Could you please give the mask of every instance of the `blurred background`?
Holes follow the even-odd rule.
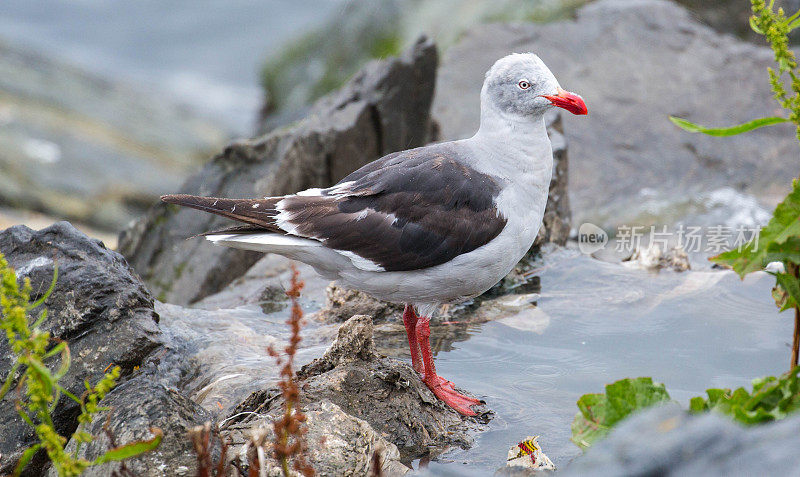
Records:
[[[418,0],[234,0],[223,2],[208,0],[143,1],[91,0],[4,0],[0,6],[0,228],[21,222],[37,228],[58,219],[67,219],[114,247],[117,231],[144,212],[162,193],[176,190],[187,176],[216,153],[233,137],[250,137],[301,117],[310,102],[340,85],[369,59],[400,53],[423,31],[433,37],[444,54],[477,24],[496,22],[550,22],[569,18],[588,0],[448,0],[433,2]],[[696,18],[720,31],[751,41],[754,37],[746,29],[750,2],[682,0]]]

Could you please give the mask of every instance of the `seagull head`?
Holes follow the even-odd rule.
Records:
[[[481,94],[482,101],[506,116],[529,118],[542,116],[548,109],[559,107],[577,115],[584,115],[589,112],[581,96],[562,89],[553,74],[539,57],[532,53],[517,53],[499,59],[487,73]]]

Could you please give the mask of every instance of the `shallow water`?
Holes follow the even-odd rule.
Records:
[[[570,425],[577,410],[575,402],[582,393],[601,392],[605,384],[624,377],[650,376],[666,385],[672,397],[684,404],[707,388],[747,386],[752,378],[782,372],[787,364],[792,322],[788,316],[779,316],[769,294],[773,281],[767,274],[755,274],[742,282],[729,271],[650,272],[599,261],[567,249],[547,255],[538,273],[542,286],[536,304],[521,305],[528,297],[504,297],[497,300],[507,304],[497,320],[481,323],[439,325],[433,328],[439,373],[483,399],[495,414],[485,431],[475,436],[475,445],[469,450],[453,449],[429,464],[423,473],[434,475],[486,475],[503,466],[508,448],[529,435],[541,435],[539,442],[556,465],[562,467],[581,452],[570,440]],[[170,332],[190,341],[196,349],[197,371],[183,383],[203,405],[220,415],[238,400],[274,379],[274,366],[264,351],[266,345],[286,337],[285,309],[265,316],[257,306],[182,315],[168,312],[170,305],[162,305],[163,324]],[[300,365],[321,354],[335,334],[336,325],[319,325],[311,321],[304,331],[305,347],[298,357]],[[377,341],[383,353],[408,360],[401,326],[382,326]],[[321,305],[320,287],[312,287],[304,298],[304,308],[311,312]]]

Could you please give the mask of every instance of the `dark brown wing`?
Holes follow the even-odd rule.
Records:
[[[504,229],[507,220],[497,211],[494,200],[501,190],[497,179],[466,166],[452,147],[441,144],[393,154],[365,166],[347,177],[334,187],[291,196],[249,200],[202,198],[191,196],[165,196],[164,201],[196,208],[245,222],[263,232],[287,233],[317,240],[330,248],[354,254],[356,267],[372,270],[401,271],[422,269],[439,265],[488,243]]]

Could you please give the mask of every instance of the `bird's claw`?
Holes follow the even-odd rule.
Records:
[[[454,389],[454,384],[450,381],[437,375],[434,375],[430,377],[426,377],[423,381],[436,397],[455,410],[460,413],[467,416],[475,416],[478,414],[470,408],[471,406],[484,403],[481,400],[461,394]]]

